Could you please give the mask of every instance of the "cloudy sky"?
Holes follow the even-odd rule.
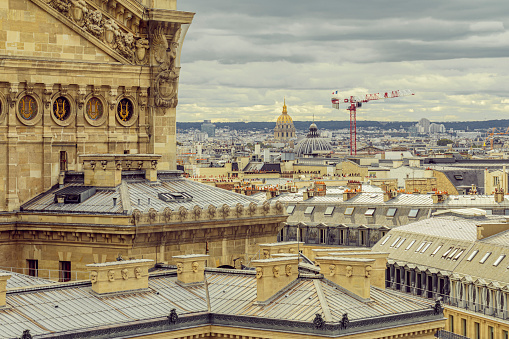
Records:
[[[330,102],[332,90],[338,90],[345,96],[411,88],[415,96],[369,102],[358,111],[358,120],[398,121],[416,121],[424,117],[434,121],[459,121],[509,118],[509,2],[488,0],[482,2],[470,0],[394,0],[390,1],[370,0],[347,1],[343,0],[255,0],[179,0],[177,9],[196,13],[183,45],[177,121],[200,121],[207,118],[216,121],[275,121],[281,112],[284,96],[293,120],[322,120],[348,120],[348,110],[332,110]]]

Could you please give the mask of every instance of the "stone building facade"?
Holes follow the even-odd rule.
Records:
[[[162,155],[158,165],[161,170],[175,169],[176,111],[180,65],[180,52],[183,40],[194,13],[176,11],[176,1],[90,0],[2,0],[0,8],[1,24],[0,35],[0,152],[3,158],[0,164],[0,211],[10,211],[58,183],[59,174],[67,170],[81,171],[78,155],[89,153],[154,153]]]

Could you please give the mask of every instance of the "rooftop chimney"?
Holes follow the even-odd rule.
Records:
[[[384,202],[386,202],[396,197],[397,195],[397,191],[391,190],[387,190],[389,191],[385,191],[383,196],[384,200]]]
[[[90,271],[90,278],[92,285],[92,290],[99,294],[112,293],[131,290],[148,289],[148,268],[152,266],[155,260],[145,259],[135,259],[133,260],[126,260],[110,262],[90,264],[86,265],[87,270]]]
[[[178,281],[183,284],[195,284],[204,282],[205,276],[204,274],[205,270],[205,264],[207,259],[210,255],[198,254],[190,254],[188,255],[180,255],[172,257],[176,263],[177,267],[177,271]]]
[[[296,254],[295,256],[278,258],[254,260],[250,263],[256,267],[257,289],[257,302],[263,303],[267,301],[278,292],[293,281],[294,279],[298,277],[298,258]]]
[[[500,203],[504,201],[504,193],[503,189],[495,189],[494,195],[495,201],[496,203]]]
[[[342,252],[333,252],[329,253],[329,256],[338,257],[349,258],[353,258],[374,259],[375,261],[372,266],[370,274],[370,281],[371,285],[375,286],[381,289],[385,289],[385,277],[387,265],[387,258],[389,253],[380,252],[358,251],[360,252],[350,251],[346,251]]]
[[[316,260],[320,267],[322,272],[326,278],[346,289],[365,299],[370,299],[370,279],[372,268],[376,260],[374,259],[352,258],[327,256],[325,257],[316,257]]]
[[[269,243],[259,244],[260,252],[262,254],[264,259],[269,259],[273,255],[277,253],[286,253],[297,254],[299,246],[303,246],[305,242],[290,241],[285,242]]]
[[[157,164],[162,155],[152,154],[90,154],[86,155],[80,155],[80,160],[83,164],[82,169],[84,173],[84,185],[88,186],[107,187],[115,187],[120,185],[122,177],[122,171],[133,170],[143,170],[145,173],[145,178],[152,182],[157,181]]]
[[[7,287],[6,289],[7,284],[7,280],[10,279],[11,275],[6,273],[0,273],[0,309],[5,306],[6,306],[6,297]]]

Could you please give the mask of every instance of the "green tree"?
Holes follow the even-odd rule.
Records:
[[[455,143],[453,141],[449,139],[444,138],[437,141],[437,143],[438,146],[448,146],[446,145],[451,144]]]

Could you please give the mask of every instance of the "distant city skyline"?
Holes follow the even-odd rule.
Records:
[[[330,99],[333,90],[338,90],[346,96],[407,88],[416,92],[415,96],[368,103],[358,111],[358,120],[397,121],[413,121],[425,118],[438,122],[492,119],[503,119],[509,116],[509,71],[509,19],[506,15],[509,5],[498,1],[487,1],[481,6],[475,1],[394,1],[387,3],[372,0],[360,2],[334,1],[272,1],[262,0],[255,2],[188,0],[178,4],[178,9],[197,13],[186,37],[182,52],[177,120],[182,122],[209,119],[216,121],[275,121],[281,112],[285,96],[289,114],[296,120],[323,120],[348,120],[348,111],[331,109]]]

